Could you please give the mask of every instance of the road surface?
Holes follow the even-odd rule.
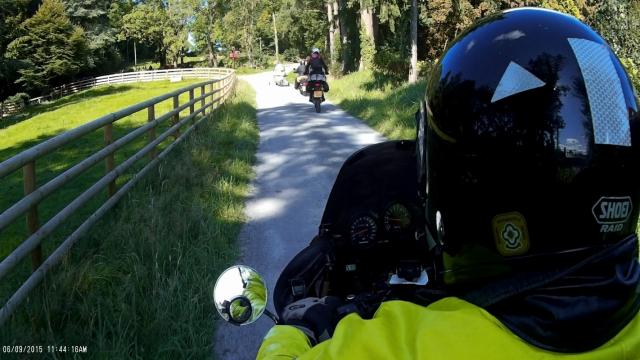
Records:
[[[351,153],[367,145],[384,141],[381,135],[327,101],[322,104],[322,113],[317,114],[308,99],[300,95],[293,87],[279,87],[269,83],[271,76],[269,72],[241,77],[252,85],[256,92],[257,100],[257,118],[260,131],[260,140],[255,168],[256,177],[252,184],[245,211],[248,220],[238,237],[241,253],[237,263],[251,266],[264,276],[270,297],[278,275],[294,255],[306,246],[316,233],[329,194],[341,165]],[[254,359],[262,339],[274,322],[264,316],[253,324],[239,327],[218,320],[214,343],[215,359]],[[270,298],[268,309],[273,310],[273,304]]]

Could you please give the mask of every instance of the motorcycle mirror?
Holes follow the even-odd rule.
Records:
[[[217,280],[213,292],[214,302],[219,315],[226,321],[234,325],[247,325],[253,323],[265,312],[267,301],[267,289],[261,276],[253,269],[247,266],[241,265],[234,265],[223,272]]]

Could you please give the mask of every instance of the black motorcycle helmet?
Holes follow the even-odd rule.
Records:
[[[429,81],[419,120],[418,143],[422,185],[425,190],[427,229],[433,242],[439,244],[443,252],[444,282],[456,285],[490,279],[509,274],[521,268],[553,266],[571,256],[618,243],[636,232],[639,206],[640,182],[638,174],[640,140],[638,106],[630,80],[618,59],[603,39],[590,28],[573,17],[546,9],[522,8],[503,12],[481,20],[457,38],[442,56]]]

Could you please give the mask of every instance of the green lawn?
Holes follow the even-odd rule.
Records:
[[[217,316],[211,295],[217,275],[233,261],[237,254],[235,242],[244,219],[243,209],[258,141],[254,92],[246,83],[240,82],[235,97],[196,131],[125,197],[121,203],[93,228],[72,250],[71,254],[47,279],[47,284],[38,288],[31,299],[0,330],[1,345],[18,344],[75,344],[88,346],[89,353],[81,358],[158,358],[167,359],[211,357],[213,332]]]
[[[50,103],[27,108],[25,112],[0,120],[0,160],[4,160],[24,149],[23,143],[28,143],[36,139],[45,139],[83,124],[106,114],[166,93],[204,80],[199,79],[172,83],[168,81],[137,83],[109,86],[101,86],[71,95]],[[137,123],[147,114],[136,114],[118,122],[119,123]],[[165,113],[171,107],[171,101],[164,102],[160,110]]]
[[[384,76],[367,71],[353,73],[338,79],[330,80],[330,91],[326,94],[330,100],[352,115],[361,119],[369,125],[390,139],[415,139],[415,121],[414,114],[419,108],[419,101],[424,95],[426,83],[423,79],[412,85],[405,83],[399,84]]]
[[[109,113],[202,80],[194,80],[174,83],[167,81],[99,87],[63,98],[51,103],[29,108],[27,112],[20,117],[6,118],[2,122],[6,127],[0,129],[0,162],[51,137]],[[41,185],[103,147],[103,131],[100,129],[86,135],[37,160],[37,183]],[[47,197],[38,205],[39,223],[43,224],[104,175],[105,171],[104,163],[100,162]],[[43,242],[43,254],[47,255],[100,205],[106,200],[106,190],[94,198],[69,219]],[[22,171],[19,170],[0,180],[0,212],[4,210],[23,197]],[[6,257],[27,236],[24,217],[19,217],[9,226],[0,232],[0,259]],[[0,281],[0,301],[4,302],[30,272],[30,261],[26,258],[10,275]],[[114,138],[120,137],[147,121],[147,111],[141,111],[116,122],[114,126]],[[146,138],[140,138],[117,151],[115,155],[116,165],[121,163],[146,144]],[[172,109],[172,99],[156,104],[156,117]],[[119,179],[118,184],[122,184],[138,169],[144,165],[144,161],[140,161],[129,172]],[[159,127],[158,134],[168,127],[168,122]],[[181,96],[181,104],[187,100],[188,93]],[[171,140],[167,140],[160,147],[164,147]],[[182,115],[188,114],[188,108]]]

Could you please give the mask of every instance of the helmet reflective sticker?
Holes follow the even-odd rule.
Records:
[[[631,138],[628,114],[620,81],[611,58],[610,51],[606,46],[589,40],[573,38],[568,38],[570,45],[576,57],[583,76],[587,93],[592,119],[595,144],[604,144],[624,146],[631,146]]]
[[[511,61],[504,73],[495,91],[491,100],[492,103],[515,94],[523,92],[532,89],[544,86],[544,82],[515,62]]]
[[[518,212],[509,212],[511,213],[498,214],[493,218],[492,223],[494,238],[497,250],[502,256],[513,256],[522,255],[528,252],[530,246],[529,237],[526,221],[523,215]]]

